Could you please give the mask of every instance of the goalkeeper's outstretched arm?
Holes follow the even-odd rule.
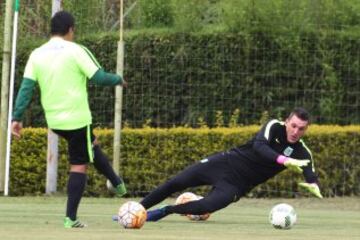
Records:
[[[301,182],[303,183],[298,183],[298,185],[306,190],[315,196],[321,199],[322,197],[323,199],[323,197],[320,191],[319,187],[317,183],[309,183]]]

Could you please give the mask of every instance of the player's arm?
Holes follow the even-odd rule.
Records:
[[[310,159],[310,163],[302,168],[303,170],[303,175],[305,179],[306,182],[298,183],[298,185],[315,196],[319,198],[323,198],[322,194],[321,194],[318,182],[318,178],[315,172],[315,168],[313,162],[311,154],[308,149],[305,149],[309,152],[304,154],[307,156],[303,156],[309,159]]]
[[[322,199],[323,197],[321,193],[320,189],[317,183],[309,183],[301,182],[303,183],[298,183],[298,185],[318,198]]]
[[[272,139],[276,136],[276,130],[277,132],[280,126],[281,128],[281,124],[282,123],[277,120],[271,120],[263,126],[256,136],[253,145],[253,150],[254,150],[265,160],[267,160],[275,163],[279,155],[276,151],[271,148],[270,143]]]
[[[74,55],[77,64],[80,69],[90,81],[90,82],[98,85],[107,86],[114,86],[120,84],[126,88],[127,84],[120,75],[106,72],[102,69],[100,65],[96,59],[93,55],[86,47],[78,45],[78,47]]]
[[[313,172],[311,165],[313,164],[308,164],[311,166],[308,166],[304,167],[303,176],[304,174],[305,182],[298,183],[299,186],[309,192],[315,196],[319,198],[323,198],[319,186],[318,179],[314,171]]]
[[[36,82],[34,80],[26,78],[23,78],[15,103],[12,120],[21,122],[22,120],[23,115],[26,109],[31,101]]]
[[[22,128],[22,124],[21,124],[24,113],[31,101],[36,82],[34,80],[27,78],[23,78],[19,91],[16,98],[14,109],[12,117],[12,132],[16,137],[20,137],[20,132]]]
[[[112,86],[120,84],[124,86],[126,86],[126,82],[124,81],[120,75],[110,73],[106,72],[101,68],[100,67],[90,79],[89,81],[97,85],[108,86]]]
[[[29,58],[25,67],[23,80],[22,80],[15,102],[14,109],[12,115],[12,120],[11,131],[16,137],[20,137],[20,133],[22,128],[22,119],[25,111],[32,99],[33,93],[36,83],[36,78],[37,80],[35,68],[33,64],[33,52]]]
[[[302,168],[303,170],[303,174],[304,178],[307,183],[316,183],[318,182],[318,178],[315,172],[312,159],[310,157],[310,163]]]

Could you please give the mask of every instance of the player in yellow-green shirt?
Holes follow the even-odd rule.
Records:
[[[60,11],[54,15],[51,21],[51,36],[50,40],[32,52],[25,67],[24,76],[16,99],[12,121],[12,133],[19,138],[22,127],[22,117],[25,110],[30,103],[35,85],[39,86],[41,94],[41,101],[48,127],[57,134],[67,140],[70,166],[70,171],[67,188],[68,198],[64,224],[65,228],[83,227],[87,226],[77,219],[77,210],[85,188],[87,176],[87,166],[90,161],[99,172],[106,176],[115,188],[117,195],[122,197],[126,192],[125,185],[121,178],[113,171],[108,159],[101,150],[92,131],[92,119],[88,99],[87,85],[89,81],[95,84],[109,86],[121,85],[126,87],[127,83],[118,75],[105,72],[88,49],[73,42],[75,22],[74,17],[66,11]]]

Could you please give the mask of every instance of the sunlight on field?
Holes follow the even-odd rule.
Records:
[[[8,240],[17,239],[72,239],[76,240],[87,239],[186,239],[199,239],[253,239],[278,239],[318,239],[330,240],[349,239],[360,239],[360,198],[339,198],[319,200],[314,198],[292,199],[243,199],[227,208],[213,214],[204,222],[193,222],[182,216],[173,215],[155,223],[146,223],[141,230],[125,230],[115,222],[111,222],[111,216],[116,213],[120,205],[128,199],[84,198],[79,210],[79,218],[90,226],[85,229],[64,229],[62,224],[63,214],[67,198],[61,197],[24,197],[10,198],[0,197],[0,238]],[[284,202],[293,205],[298,215],[298,223],[290,230],[276,230],[268,222],[268,214],[273,204]],[[170,199],[166,202],[170,203],[174,200]]]

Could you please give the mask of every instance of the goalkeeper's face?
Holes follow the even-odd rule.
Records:
[[[294,143],[298,141],[305,133],[307,129],[309,122],[301,119],[295,115],[292,116],[286,120],[285,124],[286,128],[287,140],[289,143]]]

